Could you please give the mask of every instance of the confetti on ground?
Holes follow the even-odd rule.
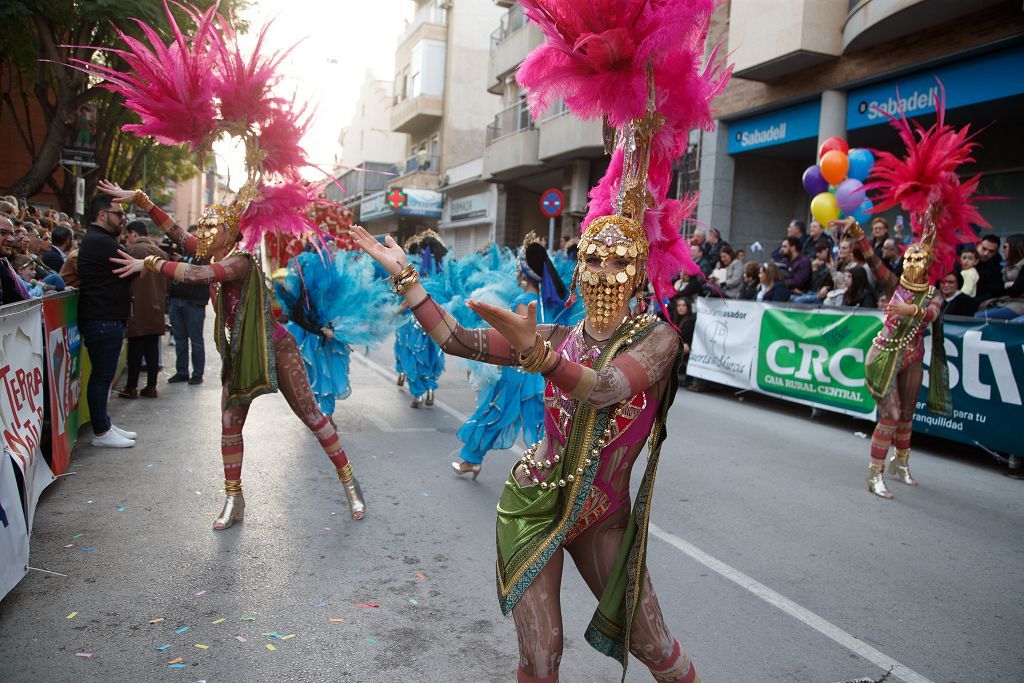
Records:
[[[342,618],[328,618],[329,622],[332,623],[336,624],[343,623],[344,619]]]
[[[93,547],[84,547],[80,549],[83,552],[94,552],[96,549]]]
[[[430,495],[428,492],[424,491],[423,491],[421,495],[425,497],[429,497]]]
[[[316,608],[322,608],[326,606],[327,606],[327,602],[324,600],[322,600],[313,606]]]
[[[276,647],[272,644],[269,643],[265,644],[266,649],[267,649],[271,651],[276,651]]]
[[[287,640],[295,637],[297,635],[293,633],[294,634],[290,634],[283,636],[280,637],[281,640]]]
[[[373,603],[366,603],[362,604],[358,604],[357,607],[360,608],[379,608],[380,606],[379,604]]]
[[[209,649],[209,646],[204,644],[200,644],[196,643],[198,644],[194,644],[194,647],[200,649],[205,650]]]
[[[86,658],[90,658],[92,657],[92,653],[80,652],[76,652],[74,656]]]
[[[68,544],[63,546],[65,549],[70,548],[74,546],[74,544]]]
[[[183,662],[183,658],[182,657],[178,657],[176,658],[168,661],[167,664],[171,665],[173,664],[177,664]]]
[[[168,664],[168,668],[181,669],[187,668],[186,664],[176,663],[174,664]]]
[[[211,624],[218,624],[223,622],[227,619],[223,618],[219,618],[211,622]]]
[[[196,495],[200,495],[200,496],[202,495],[201,491],[195,491]]]
[[[74,617],[78,615],[78,611],[73,611],[67,615],[66,619],[69,620],[73,619]]]
[[[243,621],[255,621],[257,617],[253,616],[244,616],[240,618]]]
[[[242,643],[246,643],[247,639],[242,636],[239,635],[234,637],[236,640]]]
[[[415,606],[418,605],[418,601],[412,598],[411,598],[407,601],[411,604]]]
[[[161,652],[171,648],[173,646],[170,644],[165,644],[156,648],[155,647],[156,651],[161,651]]]
[[[181,627],[174,632],[177,634],[181,634],[189,630],[190,626],[184,626],[182,627]]]
[[[416,575],[419,580],[425,580],[426,578],[426,576],[421,572],[416,572]]]
[[[206,594],[207,591],[203,590],[203,591],[198,592],[194,595],[197,597],[200,597]]]
[[[152,468],[155,466],[152,464],[148,464],[147,463],[146,468]]]
[[[352,575],[358,574],[362,571],[358,569],[349,569],[347,573],[350,575]]]
[[[120,505],[119,507],[118,505],[118,511],[123,513],[126,509],[124,505]]]
[[[74,535],[71,537],[74,539],[76,539],[81,537],[85,534],[81,533],[78,533]]]
[[[151,624],[160,624],[165,622],[165,620],[163,617],[159,617],[149,620],[150,625]]]
[[[364,639],[366,643],[371,644],[376,644],[379,642],[376,638],[368,636]]]
[[[329,532],[331,531],[331,528],[329,527],[324,527],[324,531]]]

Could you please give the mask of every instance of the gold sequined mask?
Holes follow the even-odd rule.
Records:
[[[932,261],[932,247],[928,244],[919,242],[911,245],[904,254],[903,261],[903,272],[901,279],[905,285],[928,286],[929,274]]]
[[[579,242],[578,261],[573,278],[579,283],[581,295],[588,317],[598,332],[603,332],[612,321],[612,317],[643,283],[646,276],[645,268],[648,255],[648,243],[642,226],[631,219],[617,214],[599,218],[591,222]]]
[[[214,204],[205,209],[198,222],[198,227],[196,233],[197,242],[196,255],[197,259],[203,259],[208,256],[214,241],[221,230],[226,230],[229,234],[229,242],[233,243],[239,231],[240,214],[235,205]]]

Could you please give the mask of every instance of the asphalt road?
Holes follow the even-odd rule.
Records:
[[[415,411],[389,377],[390,344],[352,363],[353,394],[335,413],[368,503],[368,519],[353,523],[331,466],[279,395],[257,399],[246,427],[246,522],[223,533],[210,528],[222,502],[217,381],[196,387],[162,384],[159,400],[111,400],[116,423],[141,433],[134,450],[98,450],[83,443],[65,476],[43,493],[34,525],[31,565],[68,576],[32,571],[0,604],[0,681],[145,680],[270,681],[513,681],[517,654],[513,623],[498,610],[493,577],[495,503],[517,450],[492,452],[478,481],[455,478],[448,466],[459,446],[455,433],[475,400],[457,361],[451,361],[434,408]],[[681,393],[672,412],[656,488],[649,565],[668,623],[695,659],[704,682],[877,680],[893,665],[893,680],[967,683],[1024,680],[1024,483],[1006,478],[979,453],[932,441],[918,446],[911,461],[919,487],[894,485],[895,501],[877,500],[864,490],[869,424],[836,415],[811,423],[805,409],[770,400],[719,392]],[[590,649],[581,636],[596,603],[568,562],[562,594],[566,641],[562,681],[617,681],[618,665]],[[647,671],[634,659],[626,680],[649,681]],[[217,378],[219,364],[211,348],[206,378]]]

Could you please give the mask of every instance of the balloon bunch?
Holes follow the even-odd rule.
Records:
[[[810,206],[812,216],[823,226],[844,216],[851,216],[860,223],[866,222],[873,207],[871,200],[867,198],[863,183],[869,177],[875,162],[873,154],[868,149],[850,149],[846,141],[834,136],[824,141],[818,151],[818,163],[807,168],[802,177],[804,188],[812,198]]]

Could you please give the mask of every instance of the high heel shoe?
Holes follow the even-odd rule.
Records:
[[[410,407],[416,409],[420,409],[423,399],[420,397],[413,397],[410,403]]]
[[[867,479],[867,490],[874,495],[887,499],[892,499],[893,495],[888,490],[885,484],[883,476],[883,471],[884,467],[883,463],[870,463]]]
[[[472,479],[476,481],[481,470],[481,465],[471,463],[464,461],[459,462],[452,462],[451,465],[452,468],[458,476],[468,473],[472,473]]]
[[[427,389],[425,403],[428,406],[433,406],[435,401],[435,393],[433,389]]]
[[[365,515],[366,506],[362,496],[362,492],[357,480],[353,476],[351,465],[350,463],[342,467],[337,469],[339,480],[342,483],[350,509],[350,513],[353,520],[362,520]]]
[[[404,385],[406,380],[406,372],[400,372],[397,376],[396,384],[400,387]]]
[[[912,478],[909,468],[909,460],[910,448],[906,449],[895,449],[888,462],[887,473],[898,481],[907,485],[917,485],[916,480]]]
[[[242,492],[242,486],[240,480],[225,480],[225,487],[226,499],[223,508],[219,517],[214,521],[214,530],[222,530],[232,527],[236,522],[241,523],[244,519],[245,502]]]

